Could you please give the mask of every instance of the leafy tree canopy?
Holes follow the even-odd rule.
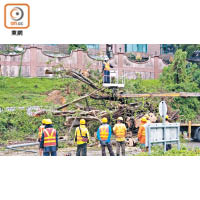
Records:
[[[78,49],[83,49],[85,52],[87,50],[87,46],[84,44],[70,44],[68,48],[68,52],[70,55],[71,51]]]
[[[187,58],[190,58],[194,51],[199,50],[200,50],[200,44],[179,44],[175,45],[177,49],[182,49],[182,50],[187,52]]]

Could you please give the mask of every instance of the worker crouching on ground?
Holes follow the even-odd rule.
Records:
[[[167,144],[166,147],[166,151],[171,150],[172,149],[172,145],[171,144]],[[169,116],[167,114],[165,118],[165,123],[170,123],[169,120]]]
[[[86,127],[86,121],[83,119],[81,119],[80,122],[80,126],[76,128],[75,132],[75,136],[74,141],[77,142],[77,149],[76,156],[81,156],[79,155],[86,156],[87,156],[87,143],[89,143],[90,138],[88,129]]]
[[[39,128],[38,133],[38,141],[40,144],[41,140],[43,131],[45,127],[46,119],[44,119],[42,120],[42,124]],[[42,148],[41,149],[39,144],[39,146],[39,154],[41,157],[43,153],[43,149]]]
[[[104,59],[103,65],[103,69],[102,70],[104,78],[103,83],[110,83],[110,68],[114,68],[113,67],[109,62],[108,59]]]
[[[43,150],[43,156],[57,156],[58,144],[58,135],[57,131],[53,127],[51,119],[46,119],[45,122],[45,129],[43,131],[41,140],[40,144],[40,148],[44,149]]]
[[[106,149],[105,151],[106,146],[107,146],[110,156],[114,156],[114,154],[111,143],[110,143],[112,131],[111,126],[106,122],[108,122],[107,118],[103,117],[105,118],[102,118],[102,124],[98,129],[97,134],[97,138],[100,142],[102,151],[102,156],[106,156]]]
[[[116,123],[113,129],[113,131],[116,137],[116,155],[119,156],[120,156],[120,147],[121,145],[122,152],[122,156],[125,156],[125,139],[127,131],[125,124],[123,124],[123,118],[121,117],[120,116],[117,120],[117,125]]]
[[[142,117],[141,120],[141,124],[138,131],[138,139],[140,143],[142,149],[144,152],[145,146],[145,129],[144,125],[147,123],[147,119],[144,117]],[[147,148],[146,149],[147,151]]]

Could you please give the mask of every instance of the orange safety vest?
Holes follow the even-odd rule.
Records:
[[[139,140],[141,144],[145,144],[145,129],[144,125],[142,125],[139,127],[138,136]]]
[[[99,127],[99,131],[101,140],[105,141],[106,140],[108,139],[109,131],[109,125],[102,125]]]
[[[126,127],[125,124],[117,124],[115,125],[113,131],[114,129],[115,133],[117,139],[121,139],[125,140]]]
[[[56,129],[52,128],[46,128],[48,129],[44,129],[43,133],[44,131],[44,147],[51,146],[56,146]]]
[[[38,137],[40,142],[42,135],[43,131],[45,127],[44,125],[41,125],[39,128]]]
[[[105,65],[104,70],[106,71],[110,71],[110,64],[106,62],[104,62]]]

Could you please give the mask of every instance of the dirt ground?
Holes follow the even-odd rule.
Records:
[[[21,148],[19,149],[31,150],[36,152],[36,153],[20,151],[17,151],[4,148],[0,148],[0,156],[39,156],[39,154],[38,145],[31,147]],[[76,154],[76,146],[72,146],[74,147],[61,148],[57,151],[57,155],[60,156],[66,156],[67,153],[71,153],[71,156],[75,156]],[[92,147],[88,147],[87,154],[89,156],[101,156],[101,150],[100,146],[96,145]],[[141,149],[137,147],[130,147],[126,146],[126,156],[133,156],[141,152]],[[200,142],[191,141],[187,143],[184,145],[190,149],[194,149],[196,147],[200,147]],[[113,144],[113,150],[116,155],[116,148]],[[106,150],[106,155],[109,156],[109,153],[107,149]]]
[[[38,146],[34,146],[36,147],[26,148],[26,150],[32,150],[38,152],[36,153],[26,152],[22,151],[18,151],[7,149],[2,150],[4,151],[0,151],[0,156],[39,156]],[[76,147],[68,147],[66,148],[59,148],[58,152],[57,150],[57,155],[60,156],[66,156],[67,153],[71,153],[72,156],[75,156],[76,154]],[[101,148],[97,146],[93,146],[95,147],[88,147],[87,151],[87,155],[90,156],[101,156]],[[126,147],[126,156],[132,156],[137,154],[141,152],[140,148],[136,147]],[[113,148],[114,153],[116,153],[116,148],[114,145]],[[107,149],[106,150],[106,155],[109,156],[109,153]]]

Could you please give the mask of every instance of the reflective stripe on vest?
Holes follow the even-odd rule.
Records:
[[[44,147],[51,146],[56,146],[56,130],[53,128],[46,128],[48,129],[44,129]]]
[[[104,70],[106,71],[110,71],[110,64],[105,62],[105,64],[104,62],[105,66]]]
[[[41,140],[43,129],[44,131],[45,126],[43,125],[42,124],[39,128],[39,131],[38,136],[39,140]]]
[[[124,126],[126,125],[122,124],[117,124],[116,126],[115,133],[116,131],[116,136],[117,138],[121,138],[125,137],[125,127]]]
[[[87,136],[87,128],[86,127],[85,128],[81,128],[79,129],[79,127],[77,128],[76,132],[77,131],[77,142],[83,142],[83,137],[86,137]],[[81,129],[81,134],[80,134],[80,129]],[[82,136],[81,136],[82,133]],[[84,136],[82,137],[82,136]]]
[[[100,132],[100,136],[101,140],[107,140],[108,139],[109,131],[109,125],[101,125],[99,129]]]

